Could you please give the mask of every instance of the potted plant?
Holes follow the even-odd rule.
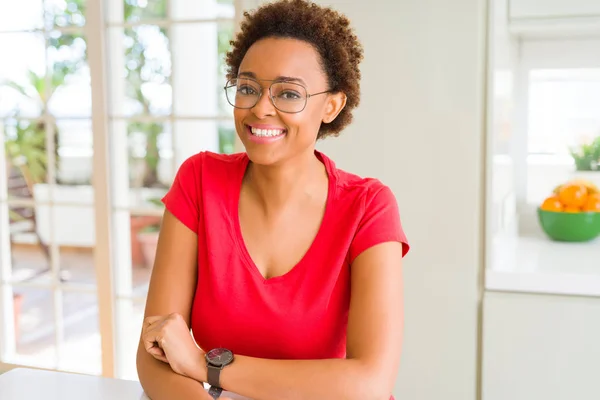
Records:
[[[20,319],[22,308],[24,296],[22,293],[13,292],[13,306],[14,326],[14,330],[15,340],[18,342],[20,330],[19,327],[20,323]]]
[[[147,268],[152,269],[154,264],[156,253],[160,228],[160,224],[153,224],[155,225],[150,225],[141,230],[137,235],[138,240],[140,244],[141,249],[143,256],[144,263],[144,267]]]
[[[147,225],[140,230],[137,234],[137,240],[138,240],[143,258],[144,266],[151,269],[153,267],[156,253],[160,229],[161,219],[160,217],[153,217],[156,218],[155,222]],[[150,203],[162,209],[164,207],[160,199],[154,198],[149,200]]]
[[[574,161],[575,165],[577,171],[600,171],[600,135],[590,142],[582,144],[575,148],[570,148],[570,154]]]
[[[600,186],[600,135],[590,142],[581,144],[577,147],[570,149],[570,154],[574,161],[575,169],[572,174],[572,178],[585,180],[595,184],[595,185]]]

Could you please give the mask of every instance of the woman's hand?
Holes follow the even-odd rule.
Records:
[[[203,382],[206,380],[202,371],[205,369],[204,352],[197,346],[183,317],[176,312],[166,316],[150,316],[145,319],[143,325],[142,338],[146,351],[155,358],[169,364],[174,372],[187,377]]]

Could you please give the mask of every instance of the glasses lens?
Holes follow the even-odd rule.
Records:
[[[298,84],[287,82],[276,82],[271,87],[271,93],[274,104],[278,109],[284,112],[294,113],[302,111],[306,105],[307,97],[306,89],[302,86]]]
[[[257,103],[260,96],[260,87],[256,81],[249,79],[240,78],[242,79],[233,79],[228,82],[225,88],[227,100],[233,106],[239,108],[252,108]]]

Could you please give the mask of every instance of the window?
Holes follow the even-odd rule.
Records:
[[[224,57],[233,34],[235,12],[233,0],[102,0],[106,21],[87,11],[92,3],[85,0],[29,0],[0,4],[0,54],[11,61],[0,64],[0,170],[0,202],[0,328],[0,362],[136,379],[135,354],[162,210],[160,199],[168,189],[179,166],[187,157],[202,150],[233,152],[235,135],[231,110],[223,98],[225,75]],[[93,121],[99,118],[90,101],[95,93],[108,103],[108,153],[94,148],[94,139],[106,133],[92,131]],[[105,213],[111,224],[96,224],[98,193],[109,194],[110,209]],[[100,242],[109,243],[112,257],[93,252]],[[105,66],[107,89],[97,87],[93,81],[102,73]],[[95,45],[100,34],[105,36],[107,48],[103,54]],[[102,165],[110,174],[95,176],[93,165]],[[102,31],[92,33],[88,26],[99,26]],[[114,294],[107,302],[105,292]],[[93,59],[101,65],[89,65]]]
[[[600,136],[600,68],[570,68],[568,69],[534,69],[529,72],[529,116],[528,143],[529,153],[538,154],[568,155],[571,147],[591,142],[595,137]]]

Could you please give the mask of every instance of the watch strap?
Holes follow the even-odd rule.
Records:
[[[208,364],[207,367],[207,378],[208,384],[212,387],[220,387],[220,376],[221,368],[210,364]]]
[[[218,387],[219,386],[211,386],[209,390],[208,391],[209,395],[215,400],[218,400],[222,392],[222,388]]]

